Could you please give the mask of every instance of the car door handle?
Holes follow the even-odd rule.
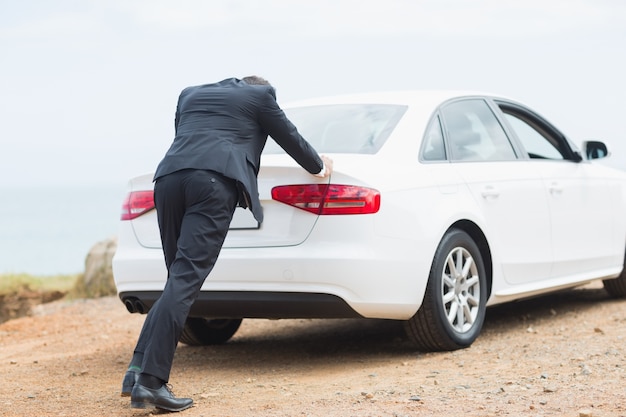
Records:
[[[563,187],[558,183],[554,182],[549,185],[548,189],[551,195],[552,194],[561,194],[563,191]]]
[[[500,193],[496,187],[490,186],[485,186],[481,192],[482,197],[486,199],[493,199],[498,197]]]

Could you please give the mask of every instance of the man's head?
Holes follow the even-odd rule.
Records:
[[[256,85],[269,86],[270,88],[270,94],[274,97],[272,98],[276,99],[276,92],[274,87],[265,79],[261,77],[254,75],[250,76],[247,76],[242,79],[245,82],[250,85]]]
[[[247,76],[242,79],[242,80],[251,85],[271,85],[267,80],[261,77],[254,75],[250,75],[252,76]]]

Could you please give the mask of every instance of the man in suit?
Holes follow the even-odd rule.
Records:
[[[332,160],[324,156],[320,157],[286,117],[276,101],[275,89],[265,80],[255,75],[241,79],[231,78],[217,83],[185,88],[179,96],[175,120],[175,139],[155,172],[154,196],[168,277],[163,293],[148,313],[122,386],[122,395],[131,395],[131,407],[140,408],[152,406],[170,411],[180,411],[192,406],[193,400],[189,398],[176,398],[167,386],[175,350],[191,306],[199,294],[202,285],[216,262],[236,206],[248,207],[259,222],[264,220],[258,194],[257,178],[261,154],[269,134],[296,162],[313,175],[326,178],[332,172]]]

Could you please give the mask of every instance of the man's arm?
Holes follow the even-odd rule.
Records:
[[[270,136],[298,163],[311,174],[325,177],[329,176],[332,171],[332,160],[326,156],[320,157],[313,147],[300,135],[296,128],[288,119],[274,98],[267,92],[260,107],[259,114],[259,122],[266,133]]]

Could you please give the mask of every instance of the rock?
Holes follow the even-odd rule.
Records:
[[[77,292],[81,295],[88,297],[98,297],[111,295],[115,295],[117,291],[114,283],[112,269],[112,259],[117,247],[117,237],[112,237],[96,243],[90,250],[85,261],[85,270],[83,276],[79,278],[76,287]]]
[[[582,370],[581,371],[582,375],[589,375],[593,372],[591,370],[586,364],[582,364],[581,366]]]

